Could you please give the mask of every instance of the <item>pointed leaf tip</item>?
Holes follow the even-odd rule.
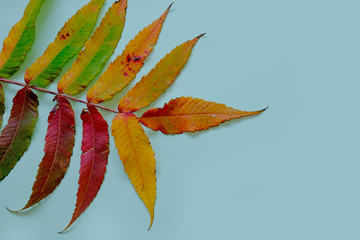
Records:
[[[199,39],[205,35],[207,34],[205,33],[204,33],[200,34],[200,35],[195,38],[198,38]]]
[[[171,3],[167,9],[168,12],[172,6],[175,2],[175,1]]]
[[[264,109],[260,110],[262,112],[266,111],[269,107],[270,106],[265,107]]]
[[[9,208],[6,206],[5,205],[6,210],[10,212],[10,213],[17,214],[22,212],[22,210],[13,210]]]
[[[58,232],[58,234],[64,234],[67,230],[69,228],[67,228],[63,229],[63,230]]]

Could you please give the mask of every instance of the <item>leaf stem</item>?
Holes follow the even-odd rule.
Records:
[[[55,92],[45,89],[34,86],[28,85],[24,83],[17,82],[12,80],[1,78],[0,77],[0,81],[8,83],[25,87],[29,87],[29,88],[57,96],[60,95],[64,96],[64,97],[69,99],[75,101],[88,105],[91,105],[104,110],[118,114],[119,112],[115,110],[110,109],[102,106],[78,99],[73,97]]]

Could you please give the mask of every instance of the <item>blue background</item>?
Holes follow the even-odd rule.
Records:
[[[157,200],[155,208],[155,219],[152,229],[148,232],[149,217],[146,209],[137,196],[126,175],[111,138],[109,164],[104,183],[94,202],[65,235],[56,234],[69,222],[75,204],[80,160],[81,126],[79,115],[84,105],[74,103],[77,125],[77,138],[71,165],[63,181],[53,194],[32,210],[20,215],[11,214],[4,207],[0,207],[0,238],[5,240],[20,239],[108,239],[155,239],[187,240],[210,239],[283,240],[360,239],[360,184],[359,143],[360,139],[359,88],[360,41],[359,26],[360,22],[359,1],[281,0],[224,1],[206,0],[177,0],[167,18],[156,48],[136,80],[145,74],[173,47],[202,33],[208,34],[197,43],[189,62],[175,83],[150,107],[159,107],[171,99],[180,96],[192,96],[222,103],[243,110],[256,110],[268,106],[268,110],[259,116],[233,121],[204,132],[174,136],[167,136],[157,132],[147,131],[157,158]],[[8,177],[0,183],[0,205],[19,210],[26,203],[42,156],[48,114],[53,106],[52,96],[40,93],[40,116],[30,148]],[[12,79],[22,81],[25,69],[41,55],[65,21],[88,1],[82,0],[48,0],[40,12],[36,42],[24,65]],[[128,0],[128,14],[123,36],[112,59],[122,52],[125,45],[140,30],[161,15],[171,2],[163,0]],[[19,20],[28,1],[24,0],[4,1],[0,2],[0,42],[4,40],[12,26]],[[19,87],[5,84],[7,110],[4,119],[8,119],[11,100]],[[119,97],[104,105],[114,109]],[[108,0],[101,13],[101,18],[113,1]],[[113,114],[102,112],[110,123]],[[49,88],[55,91],[56,83]]]

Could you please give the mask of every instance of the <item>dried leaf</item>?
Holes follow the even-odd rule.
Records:
[[[159,63],[130,90],[120,101],[118,107],[119,111],[124,112],[133,112],[147,106],[161,95],[174,81],[180,72],[187,62],[190,56],[192,50],[194,46],[199,39],[203,34],[199,36],[178,46],[164,57]]]
[[[81,118],[83,122],[83,133],[81,162],[79,184],[77,196],[76,207],[71,220],[67,227],[62,231],[66,231],[72,224],[87,208],[96,196],[102,184],[106,170],[106,166],[108,161],[109,147],[109,140],[108,127],[107,123],[98,111],[96,107],[89,105],[88,107],[88,111],[83,111]]]
[[[117,45],[118,41],[120,40],[124,25],[127,5],[127,0],[122,0],[114,3],[110,8],[90,39],[85,45],[84,51],[79,56],[76,61],[68,71],[68,72],[64,74],[58,85],[58,91],[71,95],[79,94],[81,92],[87,87],[90,82],[94,80],[96,76],[100,73],[108,59],[109,59]]]
[[[144,131],[139,123],[138,119],[133,113],[123,113],[118,115],[113,119],[112,126],[112,134],[114,138],[116,147],[124,166],[125,171],[130,179],[136,191],[149,211],[151,219],[150,228],[153,222],[154,216],[154,208],[156,193],[155,159],[154,157],[154,153],[150,144],[149,140]]]
[[[117,57],[115,61],[111,63],[104,73],[87,94],[87,101],[94,103],[100,103],[111,99],[115,94],[119,92],[133,80],[142,67],[146,58],[152,51],[155,46],[162,28],[165,19],[171,6],[163,13],[161,17],[145,28],[132,40],[128,44],[121,55]]]
[[[75,126],[74,111],[73,111],[69,101],[64,97],[60,95],[57,100],[58,102],[51,112],[48,118],[48,127],[46,137],[45,139],[44,156],[40,163],[36,178],[32,188],[32,193],[26,205],[22,210],[32,207],[53,192],[55,188],[59,185],[65,174],[69,165],[73,150],[75,138]]]
[[[0,141],[0,181],[4,179],[14,167],[15,165],[20,159],[29,146],[38,115],[38,99],[31,89],[25,87],[18,91],[13,100],[13,104],[10,117],[7,124],[1,132]]]
[[[237,110],[219,103],[211,102],[200,99],[188,97],[181,97],[171,100],[170,102],[165,104],[163,108],[157,108],[146,111],[140,119],[141,123],[155,131],[161,130],[160,131],[166,134],[180,134],[184,132],[191,132],[204,130],[213,127],[217,126],[221,123],[230,120],[248,116],[256,115],[264,111],[265,109],[258,111],[254,111],[250,112]]]
[[[35,39],[35,30],[36,20],[42,6],[45,0],[30,0],[24,12],[22,19],[12,27],[7,37],[4,41],[2,50],[0,54],[0,77],[8,78],[14,74],[18,70],[25,59],[32,46]]]
[[[44,87],[51,83],[60,73],[65,64],[83,49],[84,44],[89,37],[94,27],[100,10],[105,0],[93,0],[79,10],[73,17],[68,20],[58,34],[54,41],[48,47],[42,56],[35,61],[26,71],[25,76],[25,80],[27,84],[36,85],[34,86]]]

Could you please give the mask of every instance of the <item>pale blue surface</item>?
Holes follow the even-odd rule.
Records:
[[[360,239],[360,170],[359,158],[360,130],[359,97],[360,33],[359,1],[322,1],[256,0],[252,1],[176,0],[166,22],[156,48],[138,77],[145,74],[173,47],[204,32],[207,36],[199,41],[187,66],[174,84],[153,106],[159,106],[176,96],[193,96],[223,103],[242,110],[254,110],[269,106],[268,110],[260,116],[224,124],[220,127],[198,134],[186,134],[179,136],[168,136],[148,131],[157,159],[158,195],[155,210],[155,220],[151,230],[147,231],[149,220],[148,213],[133,189],[124,171],[111,138],[111,152],[105,181],[96,200],[65,235],[56,234],[69,222],[74,207],[77,188],[81,137],[81,122],[78,116],[83,105],[74,104],[77,115],[77,139],[72,163],[66,176],[59,188],[36,208],[22,215],[15,215],[0,207],[0,238],[5,240],[22,239],[66,239],[189,240],[243,239],[248,240],[317,240]],[[48,113],[52,107],[51,96],[39,95],[41,100],[39,121],[30,149],[7,178],[0,185],[0,205],[16,209],[23,207],[30,193],[42,153]],[[26,67],[41,55],[66,20],[87,1],[83,0],[48,0],[40,14],[36,43],[20,72],[12,78],[21,81]],[[159,16],[171,2],[162,0],[129,0],[126,26],[116,54],[120,54],[126,43],[141,29]],[[13,24],[19,21],[27,0],[1,0],[0,42],[4,39]],[[4,121],[8,118],[12,98],[19,87],[5,85],[7,110]],[[114,115],[104,113],[109,123]],[[116,101],[106,105],[115,108]],[[111,5],[113,1],[107,0],[106,7]]]

